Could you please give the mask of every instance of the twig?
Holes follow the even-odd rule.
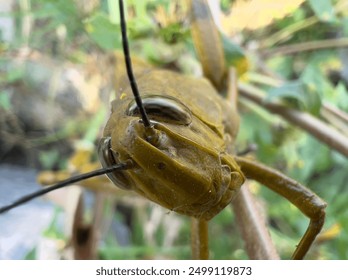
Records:
[[[309,27],[319,22],[319,21],[318,17],[314,16],[312,16],[296,22],[288,26],[273,34],[269,35],[267,39],[262,42],[261,41],[261,45],[260,49],[268,48],[273,46],[280,42],[283,42],[292,37],[293,34],[299,31]],[[334,8],[336,13],[338,13],[346,11],[348,5],[346,0],[341,0],[336,3],[335,8]]]
[[[320,113],[320,117],[324,119],[328,123],[333,126],[337,129],[341,131],[344,135],[348,136],[348,114],[324,101],[322,105]],[[250,82],[268,86],[273,87],[279,87],[283,85],[285,81],[280,78],[274,77],[273,73],[269,73],[269,75],[265,75],[257,73],[251,72],[247,74]]]
[[[240,96],[247,99],[252,101],[273,113],[281,116],[288,121],[300,127],[311,134],[319,140],[347,157],[348,157],[348,138],[339,132],[313,116],[305,112],[303,112],[290,108],[278,103],[265,102],[265,97],[266,95],[264,91],[253,86],[247,84],[239,83]]]
[[[249,190],[248,184],[245,183],[236,198],[233,200],[232,205],[240,232],[245,244],[246,250],[250,259],[267,260],[277,260],[279,257],[266,226],[265,219],[261,214],[257,206],[255,199]]]
[[[320,115],[324,120],[332,125],[339,130],[343,134],[348,137],[348,123],[347,114],[346,114],[338,109],[331,106],[332,105],[324,104],[321,109],[320,114]]]
[[[265,40],[261,43],[261,48],[268,48],[275,45],[280,42],[284,41],[288,38],[289,38],[295,33],[299,31],[309,27],[315,24],[319,21],[317,17],[313,16],[300,21],[298,21],[291,25],[271,35]]]
[[[271,56],[291,54],[308,51],[319,50],[319,49],[338,48],[343,48],[348,47],[348,38],[339,38],[337,39],[333,39],[321,40],[309,42],[295,44],[283,46],[266,50],[260,50],[261,55],[266,58]]]
[[[330,112],[333,115],[339,119],[343,122],[344,122],[348,123],[348,114],[331,105],[327,103],[324,103],[323,105],[323,109],[326,111]]]

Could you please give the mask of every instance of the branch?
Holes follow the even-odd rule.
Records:
[[[322,107],[320,112],[320,116],[327,122],[332,125],[336,128],[343,134],[348,137],[348,115],[344,112],[328,104],[324,103]]]
[[[270,103],[265,101],[266,93],[262,90],[255,87],[247,84],[239,83],[238,87],[240,92],[240,96],[249,100],[261,106],[271,112],[277,114],[281,116],[285,119],[293,124],[298,126],[312,135],[322,142],[326,144],[348,158],[348,138],[339,132],[313,116],[305,112],[302,112],[285,106],[278,103]]]
[[[340,38],[338,39],[333,39],[321,40],[309,42],[295,44],[283,46],[262,51],[263,50],[260,51],[262,56],[266,57],[266,58],[271,56],[291,54],[308,51],[319,50],[319,49],[338,48],[343,48],[348,47],[348,38]]]
[[[250,259],[257,260],[277,260],[279,257],[266,226],[265,217],[263,217],[255,199],[251,193],[247,183],[242,186],[242,187],[239,193],[232,202],[232,206],[235,214],[238,226],[245,244],[246,250]]]

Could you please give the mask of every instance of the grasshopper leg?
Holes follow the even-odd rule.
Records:
[[[236,157],[236,161],[240,166],[243,172],[246,177],[257,181],[264,185],[285,198],[293,204],[304,214],[311,220],[306,231],[292,256],[292,259],[303,259],[317,236],[321,230],[323,226],[325,218],[325,211],[326,203],[310,190],[292,179],[275,170],[246,158]]]
[[[191,218],[191,242],[192,254],[192,258],[198,260],[205,260],[209,259],[209,254],[208,233],[208,221],[201,219],[195,218]]]

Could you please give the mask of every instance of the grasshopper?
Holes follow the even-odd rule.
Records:
[[[238,194],[246,178],[256,180],[288,200],[311,220],[308,228],[293,254],[292,259],[303,259],[324,224],[326,203],[304,186],[275,170],[247,158],[235,156],[233,149],[239,126],[239,118],[235,104],[229,104],[219,92],[228,84],[227,71],[223,62],[223,53],[219,36],[210,14],[206,1],[202,0],[189,1],[192,13],[192,32],[198,55],[202,61],[205,78],[193,78],[169,71],[153,69],[140,72],[134,77],[131,65],[123,9],[123,4],[120,0],[121,21],[125,59],[130,86],[123,88],[119,98],[115,99],[111,104],[112,110],[99,145],[98,150],[103,169],[73,180],[76,181],[105,173],[117,187],[134,192],[170,210],[194,218],[193,223],[197,236],[194,235],[192,248],[194,258],[206,259],[209,257],[207,232],[208,222],[228,205]],[[0,209],[1,213],[44,193],[71,183],[71,179],[42,191],[34,196],[26,197],[10,205]],[[203,30],[211,36],[211,42],[206,41]],[[194,242],[198,236],[199,242]]]

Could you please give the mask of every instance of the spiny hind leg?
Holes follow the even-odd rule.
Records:
[[[325,218],[325,211],[326,203],[310,190],[292,179],[277,171],[261,164],[245,158],[235,157],[236,161],[240,166],[242,171],[246,177],[257,181],[274,191],[288,200],[293,204],[304,214],[311,220],[306,231],[292,256],[292,259],[303,259],[321,230],[323,226]]]

